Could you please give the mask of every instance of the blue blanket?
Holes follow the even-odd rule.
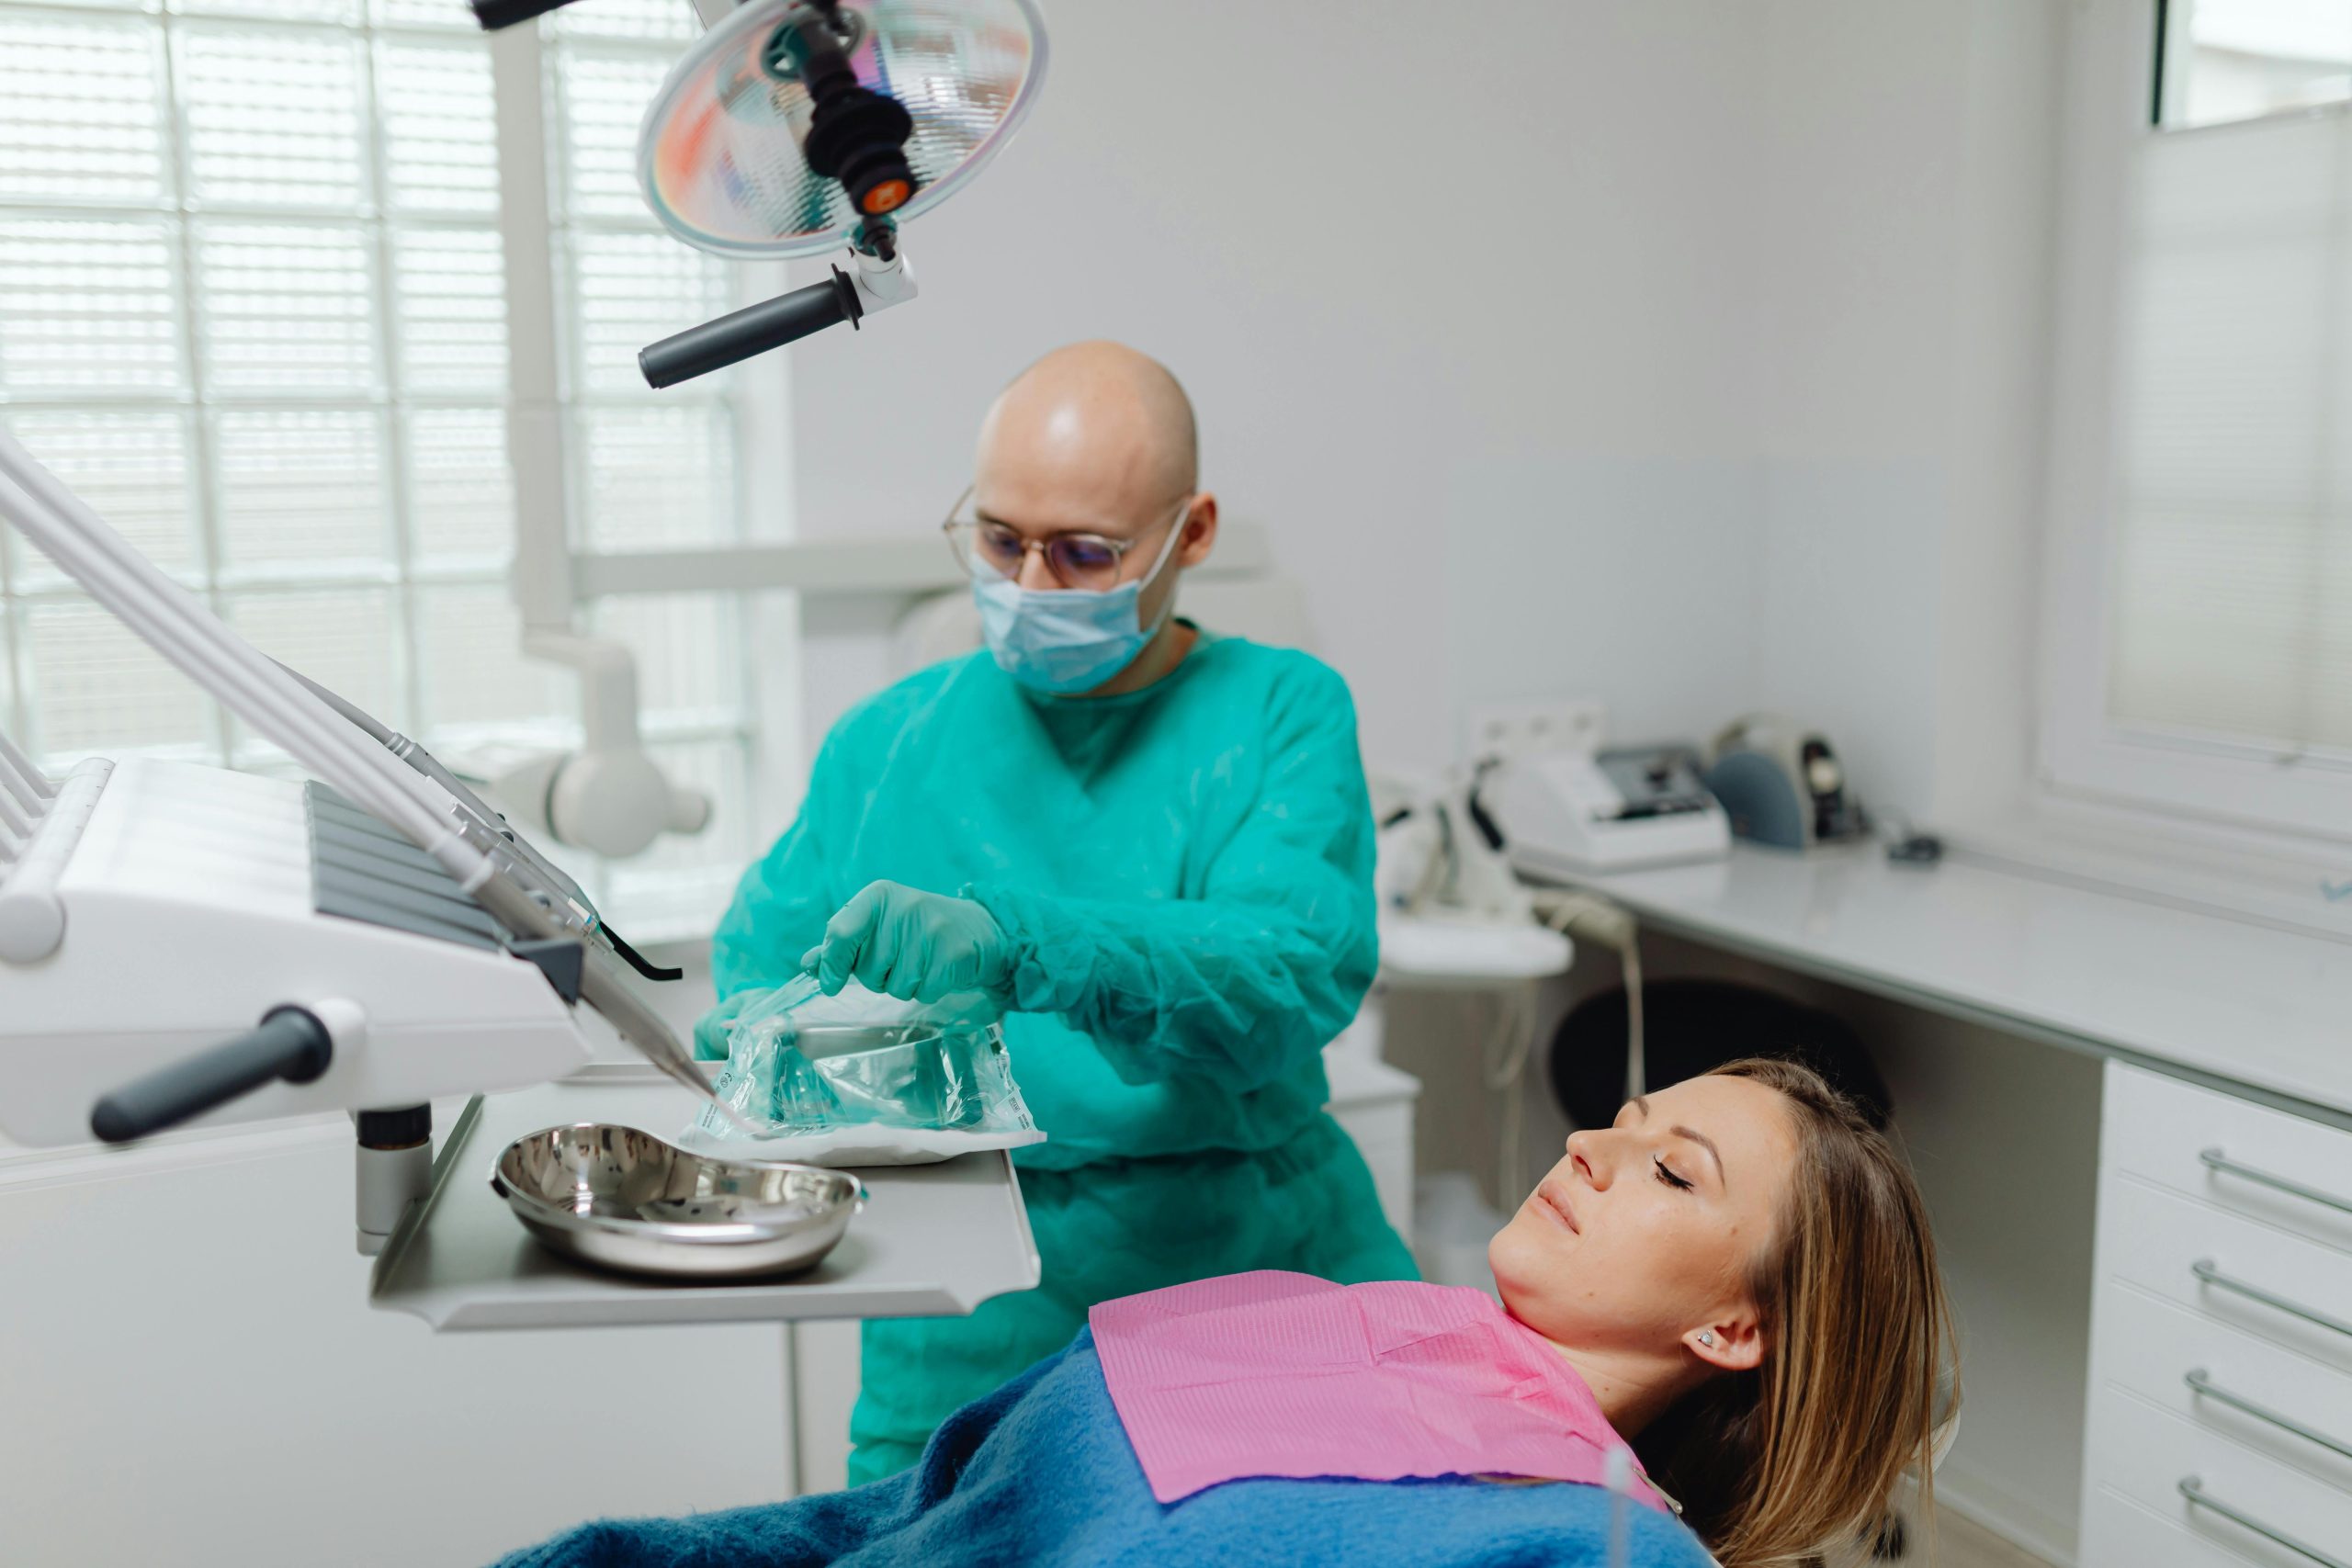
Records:
[[[1154,1500],[1108,1394],[1089,1332],[995,1393],[959,1410],[933,1437],[914,1470],[855,1490],[676,1519],[594,1521],[504,1559],[499,1568],[792,1568],[833,1562],[857,1568],[936,1568],[937,1564],[1100,1563],[1185,1565],[1229,1562],[1350,1564],[1350,1568],[1502,1568],[1506,1565],[1605,1568],[1611,1497],[1600,1488],[1566,1483],[1515,1485],[1453,1480],[1396,1482],[1258,1480],[1227,1483],[1166,1506]],[[1706,1568],[1708,1557],[1687,1529],[1653,1510],[1625,1506],[1634,1568]]]

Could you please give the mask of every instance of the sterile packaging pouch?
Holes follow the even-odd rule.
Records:
[[[728,1058],[714,1085],[714,1094],[762,1134],[752,1139],[714,1108],[707,1108],[680,1141],[691,1147],[726,1145],[725,1153],[832,1167],[932,1163],[974,1151],[1005,1149],[1044,1142],[1014,1080],[996,1005],[982,996],[960,996],[932,1003],[902,1001],[852,983],[830,998],[805,974],[745,1006],[730,1025]]]

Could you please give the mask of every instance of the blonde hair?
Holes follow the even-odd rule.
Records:
[[[1776,1089],[1788,1104],[1798,1144],[1797,1169],[1772,1243],[1748,1281],[1762,1324],[1766,1351],[1758,1370],[1712,1379],[1644,1429],[1634,1443],[1652,1478],[1684,1504],[1685,1517],[1726,1568],[1777,1568],[1798,1563],[1875,1527],[1905,1472],[1917,1473],[1922,1508],[1932,1506],[1931,1465],[1939,1425],[1959,1401],[1951,1322],[1923,1201],[1905,1160],[1850,1101],[1806,1066],[1755,1057],[1713,1069]]]

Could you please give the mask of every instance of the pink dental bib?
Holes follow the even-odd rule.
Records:
[[[1344,1287],[1304,1274],[1261,1271],[1213,1279],[1097,1304],[1089,1316],[1107,1388],[1157,1500],[1169,1504],[1225,1481],[1253,1477],[1391,1479],[1455,1475],[1502,1475],[1603,1484],[1605,1453],[1623,1446],[1585,1384],[1556,1350],[1479,1291],[1396,1281]],[[1663,1512],[1665,1501],[1638,1478],[1631,1495]]]

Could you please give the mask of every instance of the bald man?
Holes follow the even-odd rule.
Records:
[[[798,971],[924,1001],[980,991],[1001,1007],[1016,1075],[1048,1142],[1016,1154],[1044,1272],[1039,1289],[986,1303],[969,1317],[865,1323],[850,1478],[861,1483],[910,1466],[940,1420],[1071,1340],[1094,1303],[1215,1274],[1282,1268],[1349,1282],[1414,1277],[1357,1151],[1328,1115],[1320,1049],[1351,1020],[1374,972],[1372,824],[1349,693],[1338,674],[1306,655],[1217,635],[1173,615],[1182,572],[1208,558],[1218,531],[1216,498],[1199,487],[1193,410],[1166,369],[1122,345],[1090,342],[1053,352],[1007,388],[983,423],[973,484],[947,527],[980,606],[989,650],[922,671],[853,707],[824,742],[799,818],[744,878],[714,942],[720,1004],[695,1032],[698,1051],[721,1055],[735,1011]]]

